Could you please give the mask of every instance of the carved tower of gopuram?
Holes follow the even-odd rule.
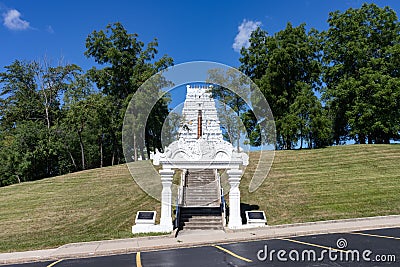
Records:
[[[201,138],[212,141],[218,141],[223,140],[222,132],[220,128],[220,122],[218,118],[217,111],[211,91],[212,87],[205,85],[186,85],[187,91],[186,98],[182,112],[183,122],[183,127],[180,127],[179,132],[179,138],[183,138],[187,142],[195,142],[196,140]]]

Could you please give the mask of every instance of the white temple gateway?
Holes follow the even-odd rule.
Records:
[[[212,87],[204,85],[187,85],[187,92],[182,113],[183,121],[179,130],[178,139],[165,148],[163,153],[157,153],[153,155],[153,165],[163,165],[160,171],[162,186],[162,201],[160,225],[155,225],[156,228],[147,231],[154,231],[169,232],[173,230],[172,209],[172,195],[171,188],[174,169],[182,170],[180,185],[178,191],[175,226],[181,229],[223,229],[226,225],[230,228],[240,228],[242,224],[240,205],[240,194],[239,187],[242,171],[239,167],[248,165],[248,155],[244,153],[238,153],[231,143],[224,141],[215,104],[211,92]],[[222,169],[227,170],[229,186],[229,217],[226,216],[224,199],[218,171]]]

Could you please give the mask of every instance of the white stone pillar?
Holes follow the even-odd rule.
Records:
[[[242,172],[241,170],[236,169],[234,170],[229,170],[227,171],[228,177],[228,181],[230,185],[229,198],[229,217],[228,228],[234,229],[236,228],[240,228],[242,225],[242,221],[240,207],[240,195],[239,186],[241,178]]]
[[[172,193],[171,188],[174,171],[175,170],[168,169],[164,169],[159,171],[159,172],[161,176],[161,182],[163,187],[162,191],[161,202],[161,212],[160,225],[163,231],[168,232],[172,231],[173,229],[172,214]]]

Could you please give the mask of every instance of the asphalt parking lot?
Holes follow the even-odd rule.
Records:
[[[53,267],[81,266],[100,267],[112,266],[116,267],[149,266],[188,266],[192,267],[199,266],[388,266],[400,266],[400,227],[374,230],[348,233],[328,234],[283,238],[226,244],[216,244],[212,246],[206,246],[154,251],[100,257],[73,259],[63,259],[51,262],[41,262],[6,266]]]

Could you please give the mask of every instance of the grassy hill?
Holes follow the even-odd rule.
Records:
[[[256,165],[257,152],[250,155],[250,164],[247,168],[241,183],[242,202],[247,206],[257,205],[260,209],[266,211],[269,224],[278,224],[333,219],[396,214],[400,214],[400,173],[398,169],[400,158],[400,145],[352,145],[313,150],[289,151],[277,151],[271,172],[262,185],[256,192],[250,194],[247,189]],[[118,238],[132,237],[130,230],[137,210],[155,210],[160,214],[160,203],[147,195],[136,185],[125,164],[106,168],[89,170],[57,177],[0,188],[0,252],[56,247],[65,243]],[[145,175],[145,168],[138,168],[144,172],[135,175]],[[147,165],[143,161],[134,164]]]

